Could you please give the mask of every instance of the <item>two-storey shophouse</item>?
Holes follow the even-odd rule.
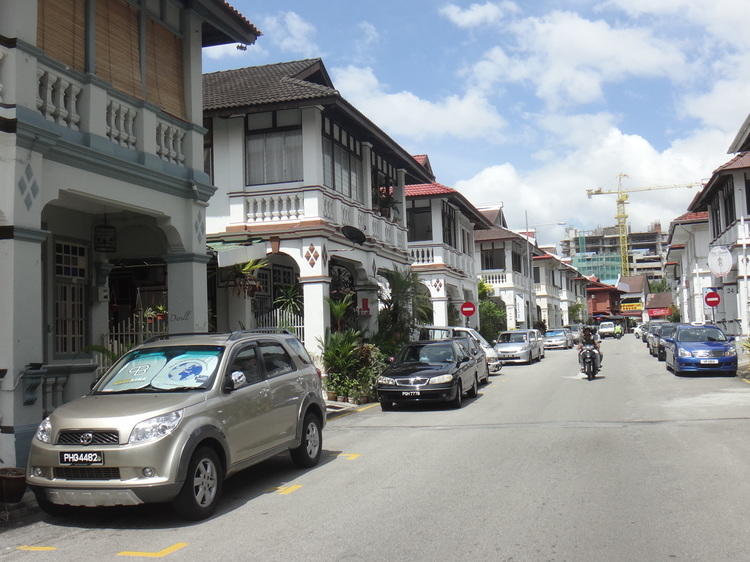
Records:
[[[357,317],[349,321],[369,337],[377,332],[378,288],[387,283],[380,274],[381,270],[408,270],[412,262],[407,251],[407,235],[405,185],[434,182],[432,174],[366,116],[338,94],[321,59],[309,59],[212,73],[204,76],[204,108],[206,136],[206,168],[218,189],[206,214],[209,243],[219,250],[213,304],[219,329],[261,326],[285,326],[295,329],[312,355],[320,354],[319,343],[330,327],[329,301],[352,295]],[[265,266],[257,272],[258,286],[251,294],[236,290],[233,265],[261,258]],[[299,304],[289,307],[278,306],[296,291]]]
[[[87,391],[98,367],[90,347],[108,343],[107,336],[113,323],[130,319],[140,306],[139,291],[143,283],[158,289],[160,310],[168,316],[168,330],[184,332],[207,330],[205,209],[214,189],[203,169],[203,132],[201,89],[201,47],[256,40],[258,29],[222,0],[3,0],[0,4],[0,257],[0,439],[0,465],[23,464],[31,437],[42,418],[57,405]]]
[[[473,327],[478,327],[478,314],[465,318],[458,312],[463,302],[477,303],[478,282],[475,259],[475,229],[489,229],[492,225],[484,215],[477,209],[458,191],[438,183],[432,183],[406,186],[406,212],[408,232],[408,246],[412,267],[429,291],[433,312],[433,324],[442,326],[466,324]],[[428,157],[421,155],[414,158],[430,169]]]

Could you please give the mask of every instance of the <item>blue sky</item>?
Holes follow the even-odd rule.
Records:
[[[562,221],[582,229],[614,224],[614,196],[586,197],[585,188],[616,189],[617,175],[624,172],[623,186],[632,188],[690,183],[707,180],[714,169],[732,156],[725,153],[750,109],[750,36],[743,27],[748,0],[608,0],[447,2],[424,0],[364,2],[336,0],[229,1],[265,33],[244,52],[228,46],[204,50],[204,72],[320,56],[340,93],[413,154],[428,154],[439,182],[460,190],[476,205],[503,204],[511,228],[523,228],[525,212],[544,243],[560,239],[562,228],[549,225]],[[674,189],[632,194],[627,212],[636,231],[658,220],[666,230],[670,221],[684,212],[696,189]]]

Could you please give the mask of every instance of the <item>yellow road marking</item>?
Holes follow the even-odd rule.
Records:
[[[17,547],[17,550],[26,551],[54,551],[58,549],[56,547],[46,546],[24,546],[26,545]]]
[[[750,384],[750,380],[743,378],[741,380],[746,383]]]
[[[143,557],[156,558],[163,557],[183,548],[189,544],[182,542],[167,547],[160,551],[156,552],[145,552],[127,551],[119,552],[117,556]]]
[[[277,487],[276,489],[280,495],[288,495],[301,488],[303,486],[301,485],[291,485],[289,486],[285,486]]]
[[[348,460],[354,460],[360,457],[361,455],[362,454],[352,453],[342,453],[337,456],[346,458]]]
[[[355,411],[360,412],[367,410],[374,407],[378,405],[378,403],[373,403],[356,409]]]

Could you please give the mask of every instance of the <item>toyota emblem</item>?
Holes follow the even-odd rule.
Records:
[[[93,437],[92,433],[88,432],[80,434],[80,439],[79,439],[81,444],[84,445],[89,445],[93,442]]]

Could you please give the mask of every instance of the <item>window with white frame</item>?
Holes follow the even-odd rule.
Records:
[[[406,202],[407,207],[406,211],[408,234],[408,242],[419,241],[428,241],[432,240],[432,223],[431,204],[429,199],[414,199]]]
[[[54,337],[54,354],[59,355],[68,355],[82,352],[86,341],[86,309],[85,292],[88,264],[88,254],[86,246],[64,241],[56,241],[55,246],[54,319],[55,332]]]
[[[246,159],[246,185],[260,185],[303,180],[302,163],[302,141],[301,114],[299,110],[293,109],[251,114],[247,114]]]

